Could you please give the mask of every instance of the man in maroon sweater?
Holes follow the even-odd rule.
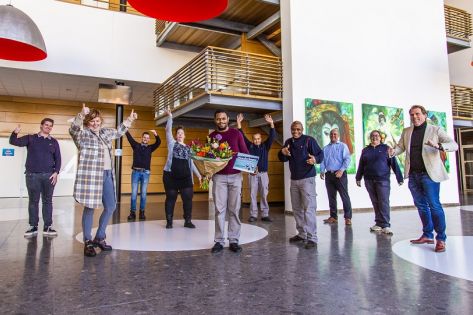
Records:
[[[229,244],[229,249],[234,252],[241,252],[242,249],[238,243],[240,235],[241,223],[239,216],[241,201],[242,176],[240,171],[233,169],[237,152],[249,153],[241,133],[237,129],[228,127],[229,119],[228,114],[223,110],[217,110],[214,115],[214,119],[216,126],[216,130],[209,135],[210,138],[215,138],[222,142],[228,142],[231,149],[235,154],[226,167],[213,176],[213,197],[215,208],[215,244],[210,252],[217,253],[223,250],[225,242],[224,236],[226,212],[229,211],[228,235]]]

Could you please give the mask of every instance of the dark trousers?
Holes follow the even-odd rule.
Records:
[[[26,173],[26,184],[28,192],[29,198],[29,203],[28,207],[29,215],[29,222],[30,226],[38,226],[39,220],[39,200],[41,196],[42,202],[42,214],[45,227],[52,226],[52,213],[53,209],[52,204],[52,200],[54,189],[54,185],[51,184],[51,180],[49,179],[52,173]]]
[[[187,188],[175,189],[166,189],[165,191],[166,195],[165,206],[166,220],[172,221],[174,212],[174,208],[177,198],[179,191],[181,194],[181,198],[183,202],[184,218],[186,222],[191,221],[192,213],[193,187],[185,187]]]
[[[335,173],[329,172],[325,172],[325,184],[327,191],[329,201],[330,213],[330,217],[336,218],[338,217],[337,210],[337,192],[339,193],[342,200],[344,213],[344,218],[348,219],[352,219],[352,210],[350,198],[348,192],[348,186],[347,174],[345,171],[342,176],[343,177],[337,178]]]
[[[390,180],[369,180],[365,179],[365,186],[368,192],[374,209],[375,215],[375,219],[376,225],[382,228],[390,227]]]

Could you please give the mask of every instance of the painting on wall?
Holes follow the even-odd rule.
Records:
[[[305,103],[306,134],[310,135],[316,139],[321,148],[330,143],[330,131],[335,128],[339,128],[340,140],[347,145],[351,155],[351,161],[347,171],[348,174],[356,174],[355,161],[356,158],[355,153],[354,127],[353,110],[353,104],[349,103],[316,99],[306,98]]]
[[[441,128],[446,132],[447,132],[446,112],[428,111],[427,112],[427,122],[430,124],[437,126]],[[445,155],[443,156],[445,168],[448,173],[450,172],[450,162],[448,157],[448,153],[445,152]]]
[[[372,130],[379,130],[381,134],[381,141],[393,148],[400,138],[404,127],[404,113],[402,108],[368,104],[362,104],[363,132],[363,142],[366,147],[370,142],[369,136]],[[405,155],[403,154],[397,157],[402,171],[404,170]]]

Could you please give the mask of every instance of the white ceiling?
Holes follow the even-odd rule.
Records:
[[[115,80],[111,79],[62,74],[0,67],[0,95],[43,98],[90,102],[97,102],[98,98],[98,89],[99,83],[114,84]],[[133,95],[133,104],[147,106],[153,106],[153,92],[159,84],[128,81],[124,81],[125,85],[131,86]]]

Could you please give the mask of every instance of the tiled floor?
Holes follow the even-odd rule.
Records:
[[[393,245],[421,235],[420,221],[415,210],[393,211],[392,216],[393,236],[371,233],[368,228],[373,222],[373,213],[354,213],[353,227],[345,227],[341,221],[338,225],[324,225],[321,221],[327,214],[318,214],[319,245],[317,250],[306,250],[299,245],[288,244],[287,239],[295,233],[294,217],[283,214],[283,207],[272,207],[273,224],[257,221],[256,225],[268,231],[268,235],[260,240],[243,245],[243,253],[235,254],[227,250],[217,255],[211,255],[209,250],[159,252],[115,250],[86,259],[82,253],[83,245],[74,238],[81,232],[81,209],[69,198],[56,198],[54,202],[58,214],[54,216],[54,226],[60,235],[53,239],[39,237],[27,240],[22,237],[28,223],[23,214],[28,200],[12,199],[0,199],[0,313],[5,314],[355,314],[473,314],[473,282],[430,270],[397,256],[392,250]],[[473,236],[473,206],[446,208],[448,236]],[[463,249],[447,242],[447,253],[454,259],[463,259],[466,270],[473,268],[473,254]],[[165,219],[162,200],[153,196],[149,202],[147,216],[149,221]],[[195,201],[194,219],[213,220],[212,206],[204,201]],[[125,223],[128,212],[128,198],[124,198],[121,210],[116,213],[112,224]],[[182,214],[179,203],[175,217],[180,220]],[[244,207],[242,216],[245,221],[248,216],[248,209]],[[159,235],[145,235],[147,241]]]

